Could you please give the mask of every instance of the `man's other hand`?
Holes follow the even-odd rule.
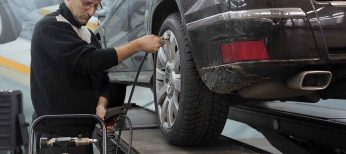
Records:
[[[105,120],[105,116],[107,111],[106,109],[107,103],[107,99],[105,97],[101,96],[99,98],[98,106],[97,104],[96,111],[96,115],[103,120]],[[115,119],[112,119],[106,123],[106,126],[107,132],[114,132],[114,130],[116,126]]]
[[[106,113],[107,99],[105,97],[101,96],[99,98],[98,104],[96,108],[96,115],[103,120],[104,120],[105,115]]]

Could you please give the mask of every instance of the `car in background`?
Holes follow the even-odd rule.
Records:
[[[23,28],[31,22],[31,23],[36,23],[40,18],[39,11],[34,12],[39,9],[45,7],[58,4],[62,2],[64,0],[0,0],[0,44],[15,40],[20,34]],[[24,38],[26,36],[29,40],[31,37],[31,35],[24,34]],[[29,19],[34,19],[34,22],[33,22]]]
[[[317,102],[321,99],[346,99],[346,71],[345,67],[346,59],[346,10],[344,1],[302,0],[292,0],[288,1],[276,0],[228,0],[224,1],[216,0],[210,0],[206,1],[198,0],[185,1],[181,0],[115,0],[97,31],[105,47],[116,46],[129,42],[145,34],[156,34],[169,40],[154,56],[148,56],[139,80],[142,84],[152,88],[154,95],[156,109],[161,130],[164,136],[170,143],[178,145],[202,145],[214,141],[221,133],[228,115],[229,105],[277,100],[282,101],[288,101]],[[138,53],[110,70],[109,75],[112,82],[130,84],[134,80],[137,69],[143,58],[144,53]],[[295,140],[295,136],[290,136],[288,140]]]

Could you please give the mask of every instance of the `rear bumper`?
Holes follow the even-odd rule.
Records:
[[[320,41],[320,29],[310,24],[312,18],[311,14],[306,13],[308,9],[292,8],[269,8],[267,9],[256,9],[241,11],[230,11],[218,14],[188,23],[187,26],[193,50],[193,56],[202,79],[209,89],[220,94],[228,94],[252,84],[266,80],[277,80],[284,81],[305,70],[314,69],[334,71],[335,64],[346,63],[346,50],[335,53],[329,53],[324,41]],[[241,62],[225,64],[220,50],[221,45],[234,42],[249,41],[263,40],[267,48],[270,60]],[[336,34],[338,29],[334,29]],[[327,41],[334,41],[330,39]]]
[[[346,64],[346,59],[335,60],[327,62],[319,59],[305,59],[303,60],[276,60],[266,61],[244,62],[220,65],[211,67],[202,68],[200,71],[201,78],[209,89],[217,93],[224,94],[229,94],[235,91],[253,84],[263,81],[270,80],[274,80],[286,82],[289,79],[303,71],[308,70],[328,70],[334,73],[339,73],[335,70],[341,70],[336,67]]]
[[[257,9],[242,11],[230,11],[218,14],[212,16],[188,23],[187,28],[193,49],[193,55],[199,69],[203,68],[216,66],[224,64],[223,61],[220,49],[223,44],[245,41],[256,41],[263,40],[267,49],[270,60],[310,59],[320,58],[322,55],[315,41],[315,37],[305,13],[301,8],[270,8],[268,9]]]

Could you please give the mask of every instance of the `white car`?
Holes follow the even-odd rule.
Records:
[[[40,8],[44,7],[58,4],[62,2],[64,0],[0,0],[0,44],[8,42],[14,40],[20,35],[23,28],[24,28],[23,25],[28,24],[28,20],[32,19],[36,19],[39,20],[40,18],[35,17],[34,12]],[[23,34],[28,37],[30,36]],[[35,23],[34,21],[31,23]]]

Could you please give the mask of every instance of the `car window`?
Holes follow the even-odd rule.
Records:
[[[59,4],[63,2],[63,0],[34,0],[35,4],[35,8],[38,9],[44,7],[55,5]]]
[[[129,5],[129,27],[132,31],[133,30],[139,27],[144,25],[144,18],[146,7],[146,0],[137,0],[135,1],[131,1]]]
[[[103,28],[104,26],[106,33],[105,31],[106,42],[107,46],[112,46],[121,44],[127,42],[127,38],[126,35],[128,34],[128,0],[117,0],[114,5],[108,14],[108,16],[104,23],[103,24]]]
[[[102,9],[100,9],[96,11],[94,16],[99,17],[105,17],[110,10],[110,9],[116,1],[117,0],[103,0],[101,1]]]
[[[10,8],[9,8],[14,15],[18,21],[20,21],[29,13],[35,9],[35,4],[33,0],[9,0],[5,2],[8,2]]]
[[[8,2],[11,10],[13,14],[14,14],[18,21],[20,21],[26,17],[29,13],[37,9],[41,9],[40,8],[59,4],[63,2],[63,0],[8,0],[5,2]]]
[[[138,0],[134,1],[130,1],[129,4],[128,16],[129,22],[129,28],[128,41],[131,41],[144,35],[147,34],[147,30],[145,24],[145,15],[146,9],[148,9],[146,5],[147,4],[147,0]],[[145,54],[144,52],[139,52],[132,56],[131,57],[131,58],[133,62],[136,67],[139,67]],[[142,70],[151,70],[153,69],[152,56],[147,56],[147,60],[145,61],[143,65]]]
[[[22,37],[26,39],[30,39],[32,34],[33,29],[37,21],[39,21],[43,16],[44,15],[40,9],[44,8],[45,7],[57,5],[63,2],[63,0],[6,0],[2,2],[4,3],[8,3],[7,7],[8,11],[11,15],[12,16],[10,17],[15,19],[11,19],[15,25],[20,25],[17,30],[21,32],[20,34],[21,36]]]

